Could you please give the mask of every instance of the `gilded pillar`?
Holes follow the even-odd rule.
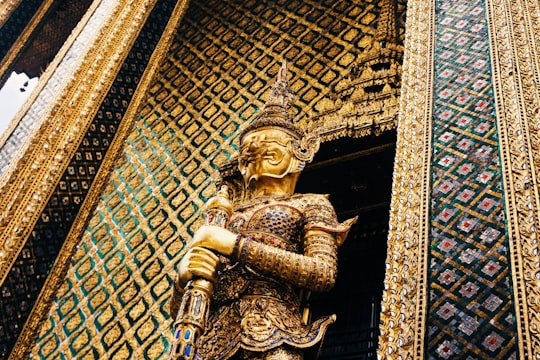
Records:
[[[118,151],[121,147],[134,120],[136,111],[145,95],[151,79],[159,65],[163,49],[168,47],[173,31],[187,6],[187,2],[165,1],[135,1],[129,2],[108,0],[95,3],[82,26],[67,44],[71,46],[63,51],[64,57],[57,57],[59,63],[52,67],[51,74],[42,80],[40,96],[30,105],[24,116],[30,116],[37,126],[33,129],[0,178],[2,212],[0,216],[0,242],[2,250],[0,266],[0,282],[3,286],[3,302],[10,313],[4,314],[2,328],[8,331],[0,345],[1,355],[16,359],[25,358],[38,334],[36,330],[49,308],[53,296],[59,285],[70,259],[112,167]],[[20,286],[28,286],[28,296],[22,301],[12,303]]]
[[[497,125],[501,132],[500,152],[504,184],[507,192],[506,207],[506,219],[511,246],[510,249],[516,317],[520,359],[540,358],[540,257],[537,231],[540,227],[539,211],[540,207],[539,185],[540,165],[539,140],[540,120],[540,17],[540,4],[536,1],[520,0],[522,1],[487,1],[488,26],[490,35],[491,59],[493,64],[494,96],[497,108]]]
[[[539,205],[537,171],[538,74],[538,1],[495,1],[412,1],[408,1],[406,49],[395,167],[379,354],[384,358],[502,358],[532,359],[539,356],[538,309],[538,246],[536,238]]]

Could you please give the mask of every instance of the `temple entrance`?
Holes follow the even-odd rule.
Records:
[[[303,173],[297,188],[297,192],[329,193],[340,221],[358,215],[359,219],[339,251],[339,271],[337,283],[333,290],[326,294],[315,294],[311,306],[313,317],[333,313],[337,315],[337,321],[328,332],[319,359],[376,359],[380,305],[384,277],[392,177],[394,163],[396,131],[390,131],[382,135],[358,139],[344,139],[323,143],[314,161]]]

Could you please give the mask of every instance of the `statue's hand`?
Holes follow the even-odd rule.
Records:
[[[209,249],[219,253],[223,255],[228,256],[232,254],[234,248],[237,235],[226,229],[221,227],[210,225],[204,225],[195,233],[190,246],[195,247],[201,247]]]
[[[215,283],[217,276],[217,270],[219,262],[219,258],[216,254],[209,250],[201,247],[191,247],[181,260],[179,267],[178,276],[176,280],[180,288],[184,288],[188,282],[194,278],[202,278]]]

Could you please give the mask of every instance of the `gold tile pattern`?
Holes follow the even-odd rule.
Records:
[[[297,1],[293,0],[263,3],[256,1],[237,2],[216,0],[191,2],[159,74],[150,88],[147,101],[141,108],[137,122],[128,136],[121,156],[78,248],[33,350],[34,358],[51,359],[63,354],[68,357],[125,359],[138,358],[156,359],[165,357],[171,335],[171,321],[166,310],[175,267],[182,255],[183,244],[200,224],[198,210],[215,189],[213,183],[217,165],[230,157],[236,149],[236,134],[261,107],[269,86],[283,59],[290,64],[290,83],[298,97],[294,111],[298,120],[307,117],[307,113],[347,71],[359,47],[372,39],[378,10],[375,3]]]

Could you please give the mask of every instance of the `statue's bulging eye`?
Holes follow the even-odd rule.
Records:
[[[268,151],[266,152],[265,152],[264,156],[265,158],[274,159],[279,155],[277,151]]]
[[[264,154],[264,158],[268,163],[269,164],[273,166],[280,165],[284,161],[287,152],[282,148],[278,147],[274,147],[270,149],[267,149]]]

